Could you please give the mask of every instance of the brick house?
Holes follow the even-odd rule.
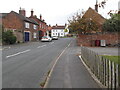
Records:
[[[77,40],[78,45],[81,46],[102,46],[102,41],[104,41],[106,45],[112,44],[110,45],[119,43],[119,39],[120,39],[118,36],[120,35],[118,33],[95,33],[93,34],[86,35],[82,34],[79,34]],[[91,17],[91,21],[92,20],[98,25],[99,31],[100,32],[102,31],[102,27],[103,23],[107,20],[105,18],[101,16],[98,12],[98,7],[99,6],[95,5],[95,10],[91,8],[89,8],[83,16],[82,18],[90,19]]]
[[[43,18],[42,20],[42,16],[41,14],[39,18],[38,19],[36,15],[34,15],[34,11],[32,9],[31,11],[31,15],[32,16],[28,17],[36,21],[39,25],[38,31],[38,35],[39,41],[43,36],[48,35],[49,35],[50,28],[47,24]]]
[[[96,7],[95,10],[90,7],[89,8],[82,17],[82,18],[91,20],[96,23],[98,27],[98,31],[101,31],[102,30],[102,26],[106,19],[97,12],[98,11]]]
[[[17,41],[23,42],[32,41],[38,40],[38,36],[37,38],[38,34],[38,28],[39,24],[34,20],[27,17],[26,18],[26,13],[24,9],[20,9],[19,12],[20,13],[17,13],[13,11],[12,11],[4,16],[3,18],[2,16],[2,24],[5,30],[5,31],[10,30],[12,30],[16,37],[17,37]]]

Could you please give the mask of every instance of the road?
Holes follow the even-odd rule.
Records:
[[[18,45],[14,45],[9,47],[7,46],[9,48],[3,47],[5,48],[2,52],[2,80],[3,78],[2,84],[3,88],[39,88],[41,83],[43,79],[45,74],[49,71],[53,63],[60,54],[66,47],[70,42],[73,39],[65,38],[59,38],[61,39],[50,42],[35,42]]]
[[[32,42],[18,45],[14,45],[5,47],[3,47],[2,54],[2,87],[5,88],[40,88],[40,84],[42,83],[45,78],[45,77],[48,72],[52,67],[53,66],[55,61],[58,60],[58,61],[56,64],[52,74],[48,83],[46,86],[49,88],[95,88],[99,87],[95,81],[92,78],[82,63],[78,57],[78,55],[80,52],[80,47],[77,46],[75,38],[60,38],[59,40],[55,40],[51,42]]]

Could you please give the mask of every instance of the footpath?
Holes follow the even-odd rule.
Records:
[[[75,41],[74,40],[71,44],[66,50],[63,54],[59,59],[56,64],[47,82],[45,85],[45,88],[100,88],[98,84],[94,81],[90,74],[85,67],[78,56],[80,52],[80,47],[77,46]]]

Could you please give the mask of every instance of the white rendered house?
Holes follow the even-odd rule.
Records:
[[[58,26],[56,23],[56,26],[53,26],[51,32],[51,34],[52,38],[53,36],[62,37],[66,36],[69,32],[67,25],[62,26]]]

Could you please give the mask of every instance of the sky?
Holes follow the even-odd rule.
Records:
[[[25,9],[26,11],[26,16],[29,17],[31,12],[30,12],[32,8],[34,11],[34,15],[37,15],[38,19],[41,13],[43,19],[44,19],[49,26],[49,24],[52,25],[56,25],[54,24],[63,25],[66,23],[67,23],[68,19],[73,16],[76,12],[83,10],[85,11],[90,7],[92,7],[94,10],[94,5],[96,4],[96,0],[2,0],[0,5],[0,13],[9,13],[10,11],[14,11],[18,13],[20,8],[20,7]],[[103,17],[108,18],[110,17],[106,14],[111,10],[118,10],[118,1],[120,0],[106,0],[107,2],[104,9],[103,8],[99,8],[99,12]],[[98,3],[102,1],[105,1],[103,0],[98,0]]]

